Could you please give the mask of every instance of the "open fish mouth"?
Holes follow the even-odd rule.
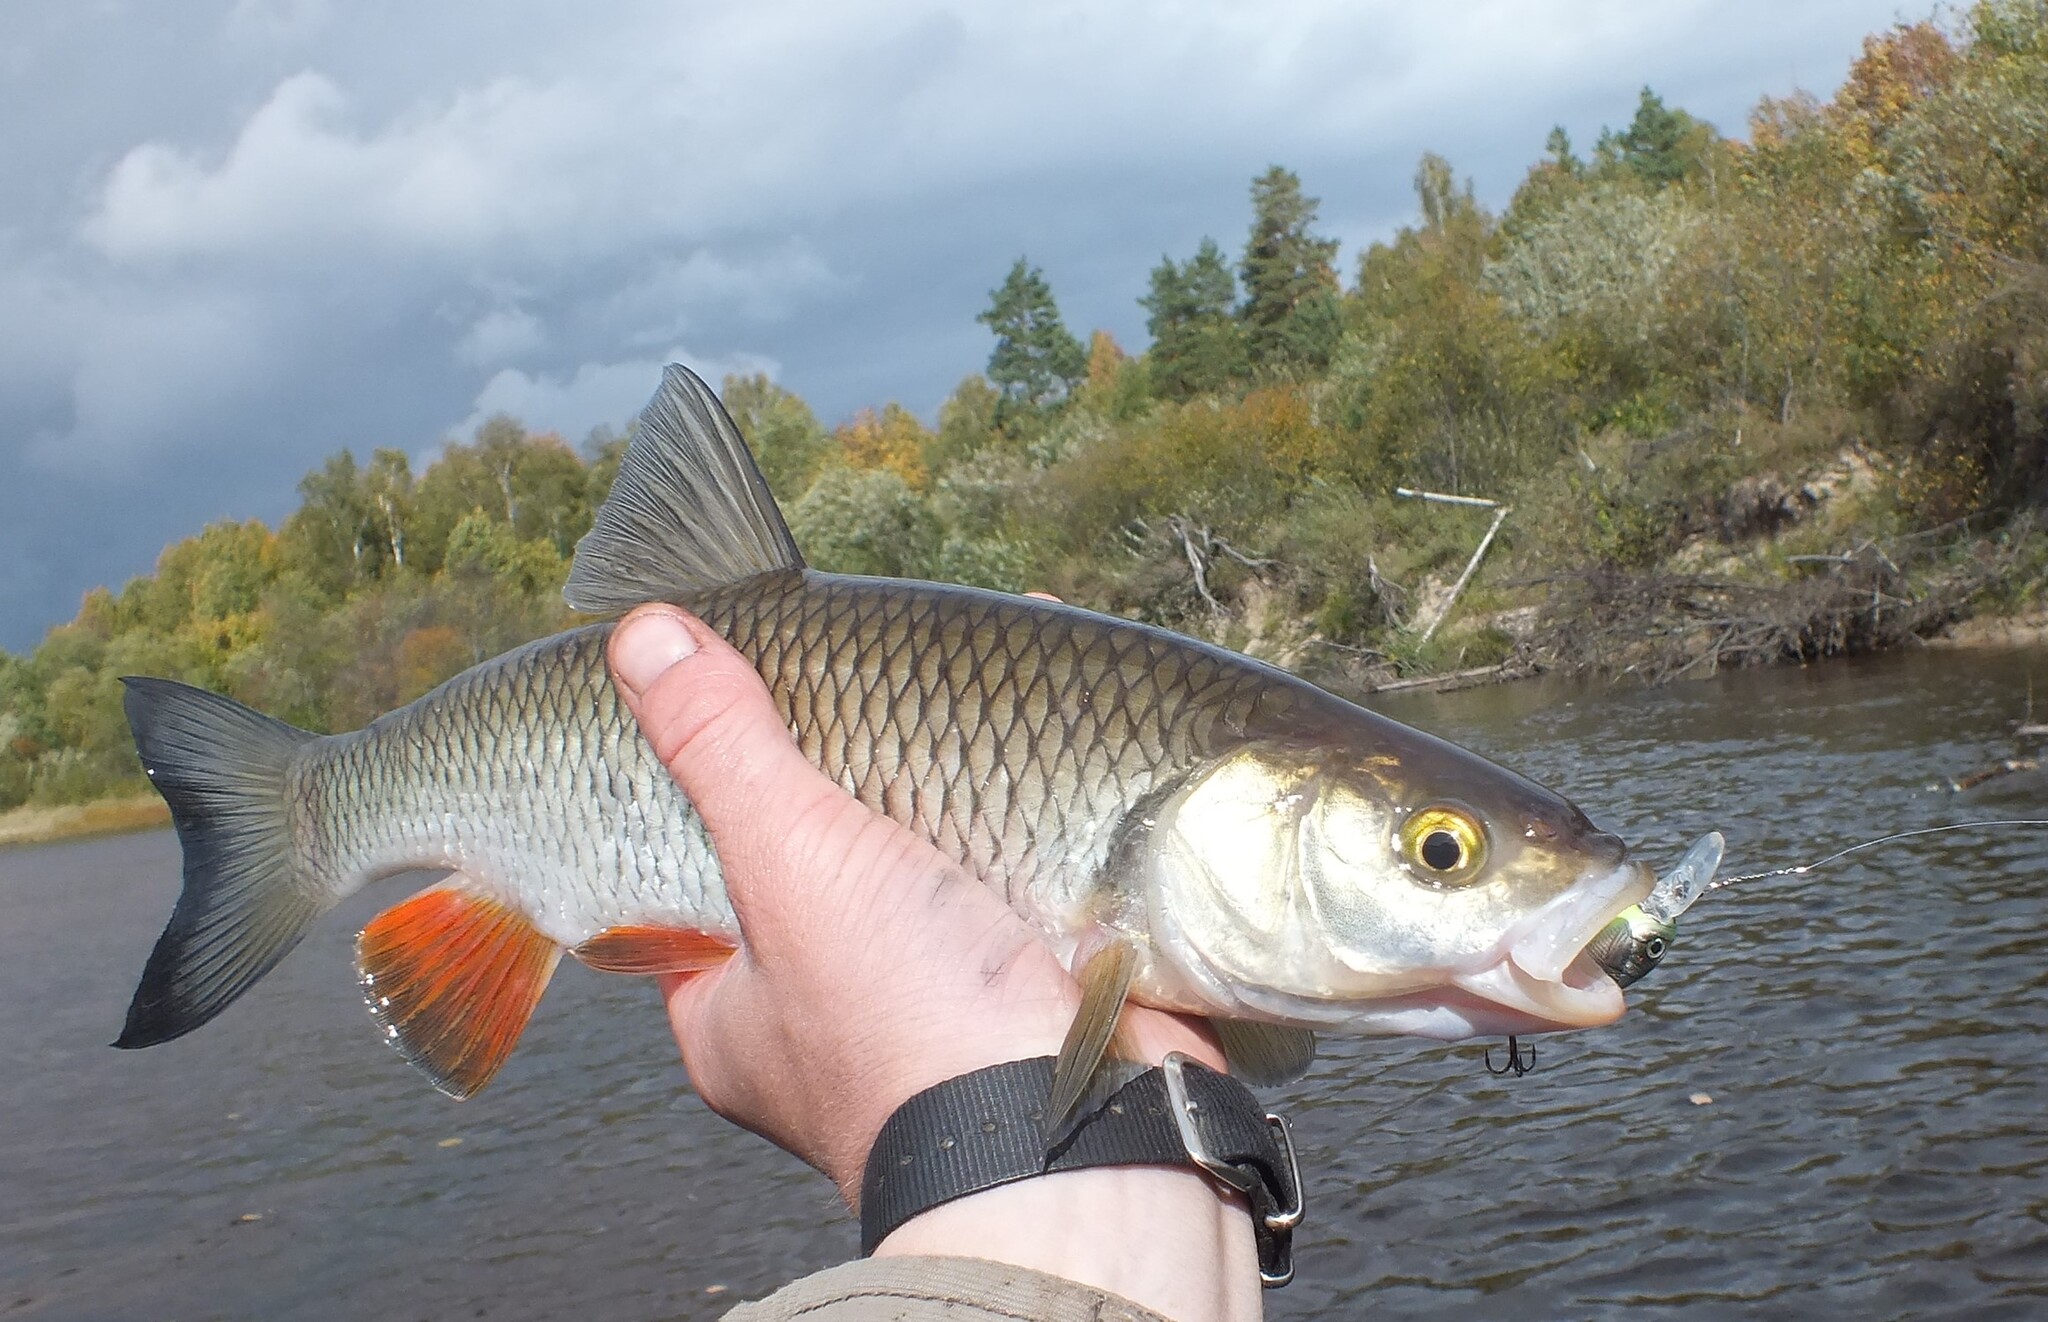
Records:
[[[1642,864],[1624,864],[1606,873],[1585,878],[1513,927],[1498,945],[1490,962],[1475,971],[1457,974],[1452,984],[1481,1002],[1463,1007],[1471,1013],[1474,1033],[1555,1031],[1595,1026],[1618,1019],[1626,1008],[1620,988],[1585,948],[1614,918],[1649,895],[1656,879]]]

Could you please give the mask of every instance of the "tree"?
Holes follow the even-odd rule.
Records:
[[[927,450],[927,467],[936,474],[968,460],[997,438],[997,408],[1001,397],[985,377],[977,373],[964,378],[939,409],[939,430]]]
[[[827,467],[790,513],[790,529],[809,563],[832,572],[909,577],[928,576],[940,544],[940,530],[929,508],[897,473],[886,469],[859,470],[842,464]]]
[[[987,377],[1002,392],[1005,404],[1037,410],[1062,399],[1085,376],[1086,354],[1081,344],[1064,326],[1051,291],[1041,271],[1020,256],[1001,286],[991,292],[991,305],[976,318],[998,337],[989,361]]]
[[[913,491],[921,491],[930,483],[924,457],[934,438],[914,414],[893,401],[880,410],[860,409],[852,421],[839,427],[834,434],[846,463],[862,471],[885,470],[896,474]]]
[[[1339,245],[1312,232],[1318,201],[1303,194],[1298,176],[1276,164],[1251,184],[1254,218],[1239,271],[1246,297],[1239,314],[1246,330],[1251,361],[1259,369],[1287,374],[1327,367],[1341,333],[1334,259]]]
[[[287,519],[281,531],[284,558],[289,565],[330,596],[341,597],[373,572],[380,540],[363,487],[362,474],[351,451],[345,448],[299,482],[300,508]]]
[[[1248,373],[1249,361],[1244,331],[1233,315],[1237,294],[1235,280],[1216,242],[1205,236],[1194,257],[1180,265],[1165,257],[1151,273],[1150,292],[1138,301],[1146,310],[1153,344],[1148,356],[1154,389],[1164,398],[1183,399],[1197,394],[1222,390]]]
[[[1715,138],[1713,128],[1684,111],[1667,107],[1660,96],[1646,86],[1641,90],[1637,111],[1629,127],[1621,132],[1604,131],[1595,149],[1601,162],[1623,169],[1656,190],[1682,179],[1701,162]]]
[[[804,400],[761,373],[726,376],[721,393],[723,402],[750,446],[773,493],[785,505],[793,504],[811,484],[831,446],[825,430]]]
[[[402,570],[406,563],[406,539],[413,513],[413,481],[408,458],[402,450],[382,448],[374,452],[371,464],[362,477],[362,485],[385,542],[394,567]]]

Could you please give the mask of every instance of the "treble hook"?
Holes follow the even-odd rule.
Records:
[[[1514,1035],[1509,1035],[1506,1046],[1507,1059],[1498,1069],[1492,1063],[1490,1046],[1485,1051],[1485,1067],[1489,1073],[1497,1077],[1512,1074],[1518,1078],[1533,1070],[1536,1064],[1536,1053],[1533,1045],[1524,1053]]]

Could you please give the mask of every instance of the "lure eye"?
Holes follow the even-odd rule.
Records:
[[[1451,805],[1436,805],[1420,809],[1409,817],[1400,830],[1401,857],[1425,882],[1442,887],[1466,884],[1476,876],[1486,862],[1487,840],[1483,827],[1471,813]]]

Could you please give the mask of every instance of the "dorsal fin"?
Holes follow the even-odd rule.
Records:
[[[563,596],[573,609],[596,614],[618,613],[649,600],[667,600],[775,570],[801,569],[803,560],[743,438],[711,388],[685,366],[669,365],[659,390],[640,416],[637,432],[606,500],[578,547]]]

